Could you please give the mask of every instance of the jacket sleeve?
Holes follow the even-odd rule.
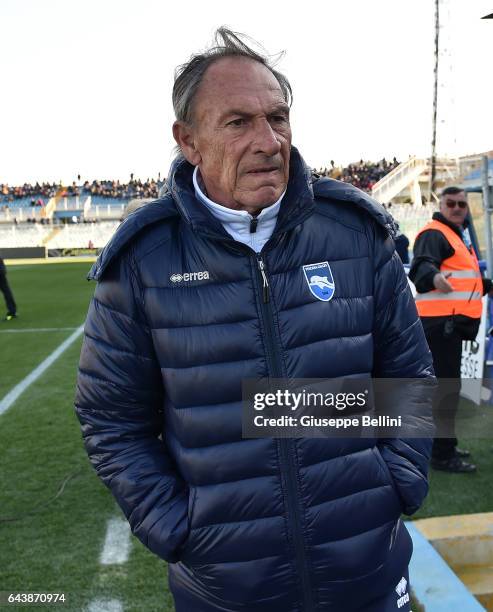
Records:
[[[450,245],[443,234],[439,231],[430,229],[419,235],[415,242],[413,251],[414,255],[409,275],[410,278],[415,285],[418,293],[424,293],[434,289],[433,280],[435,274],[439,273],[441,264],[444,260],[454,255],[455,251]]]
[[[152,551],[162,558],[172,562],[178,559],[178,550],[188,535],[188,493],[186,485],[179,476],[162,439],[162,402],[163,392],[160,372],[143,309],[142,293],[131,257],[127,253],[110,266],[97,286],[85,324],[85,335],[80,359],[75,406],[81,426],[84,443],[91,462],[103,482],[109,487],[128,520],[133,533]]]
[[[400,411],[418,424],[421,437],[379,439],[378,448],[389,470],[399,496],[404,513],[410,515],[419,508],[428,491],[427,473],[432,443],[430,434],[433,430],[431,411],[430,379],[434,380],[432,359],[403,267],[394,249],[390,237],[376,242],[375,253],[376,263],[374,293],[375,304],[374,323],[374,367],[373,376],[377,378],[426,379],[427,385],[402,385],[388,401],[398,406]]]

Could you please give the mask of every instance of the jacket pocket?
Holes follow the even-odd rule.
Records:
[[[193,523],[193,516],[195,505],[197,494],[197,488],[191,485],[189,490],[188,505],[188,517],[189,531],[191,530]]]
[[[192,531],[193,521],[193,516],[196,498],[197,495],[196,488],[190,485],[189,490],[188,497],[187,520],[188,518],[187,534],[186,538],[183,543],[180,547],[178,555],[178,559],[182,561],[184,557],[189,546]]]
[[[392,489],[399,503],[399,507],[403,510],[403,505],[401,499],[397,486],[395,482],[388,466],[380,452],[378,446],[374,446],[372,450],[379,465],[380,470],[384,482],[392,487]]]
[[[366,610],[369,602],[383,597],[392,592],[399,580],[406,573],[412,553],[412,541],[402,521],[398,519],[393,526],[390,535],[390,541],[387,553],[383,562],[366,574],[343,580],[333,580],[324,585],[324,590],[330,594],[331,601],[335,603],[335,610]]]

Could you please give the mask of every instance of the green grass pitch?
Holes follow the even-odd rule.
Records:
[[[125,611],[173,611],[172,601],[167,589],[166,564],[151,553],[133,536],[129,561],[123,565],[101,567],[99,560],[108,519],[121,515],[110,493],[99,481],[90,465],[82,445],[80,430],[73,408],[76,371],[81,344],[80,338],[34,383],[27,389],[7,412],[0,416],[0,591],[65,592],[68,603],[50,609],[81,611],[86,609],[94,599],[119,599]],[[90,264],[63,264],[8,266],[8,277],[18,303],[19,319],[0,323],[0,400],[72,333],[69,328],[75,328],[83,323],[94,285],[85,279]],[[489,439],[463,442],[472,452],[480,472],[471,476],[432,473],[429,497],[416,517],[492,511],[493,440]],[[67,328],[62,331],[9,333],[5,330]],[[50,501],[65,483],[64,491],[55,499]]]
[[[122,515],[109,491],[98,479],[83,448],[79,425],[73,407],[76,372],[81,343],[80,338],[36,381],[0,419],[0,591],[63,592],[67,598],[66,605],[42,606],[43,609],[82,611],[95,599],[118,599],[126,611],[173,611],[172,599],[167,590],[166,564],[151,553],[133,535],[129,560],[125,565],[100,566],[99,561],[108,519]],[[82,324],[95,285],[84,279],[90,266],[85,264],[38,265],[9,266],[8,277],[17,302],[20,316],[15,321],[0,323],[0,399],[70,335],[71,331],[49,332],[1,333],[9,329],[75,328]],[[42,505],[56,494],[67,477],[71,477],[60,496],[50,503]],[[24,605],[22,609],[41,609]]]

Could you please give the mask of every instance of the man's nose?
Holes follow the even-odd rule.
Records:
[[[281,144],[276,133],[272,128],[267,119],[261,119],[256,122],[255,127],[255,135],[253,143],[255,153],[260,152],[266,155],[271,156],[278,154],[281,149]]]

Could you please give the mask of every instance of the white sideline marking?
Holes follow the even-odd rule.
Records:
[[[104,545],[100,557],[100,565],[120,565],[126,563],[129,557],[131,542],[131,534],[130,527],[127,521],[118,517],[108,519]],[[118,600],[109,600],[95,599],[88,605],[87,612],[123,612],[123,608],[122,603]]]
[[[43,374],[64,351],[83,333],[83,325],[81,325],[41,363],[26,377],[9,392],[0,402],[0,415],[6,412],[24,391]]]
[[[120,518],[113,518],[108,521],[106,535],[104,544],[100,559],[101,565],[120,564],[124,564],[128,559],[130,551],[131,535],[129,524],[127,521]]]
[[[91,604],[87,607],[88,612],[123,612],[123,608],[121,602],[118,600],[107,600],[97,599],[90,603]]]
[[[0,330],[0,333],[24,333],[45,332],[52,332],[69,331],[73,331],[79,328],[74,327],[64,327],[62,328],[35,328],[13,329],[6,329]]]

